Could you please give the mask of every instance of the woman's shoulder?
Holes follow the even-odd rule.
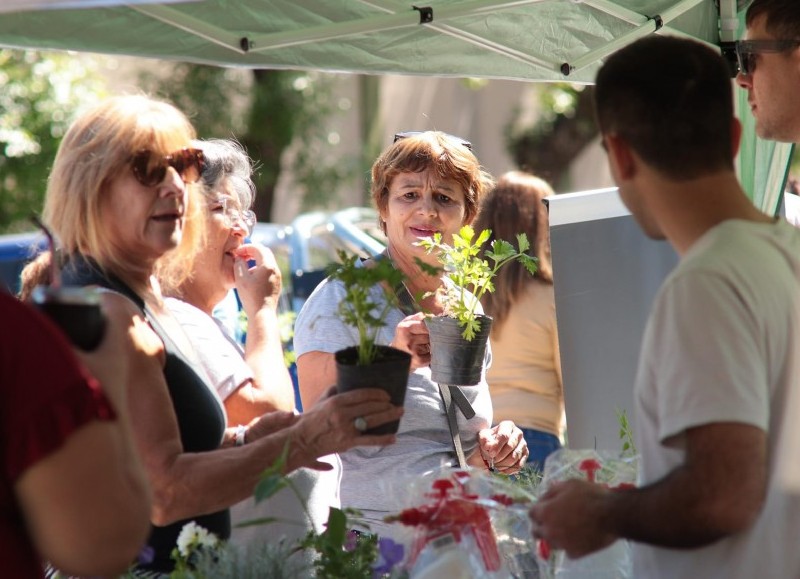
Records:
[[[126,296],[114,291],[103,291],[100,296],[104,315],[107,317],[109,323],[127,327],[132,346],[135,350],[143,353],[148,356],[156,356],[160,357],[163,353],[164,346],[162,341],[148,323],[142,310]]]

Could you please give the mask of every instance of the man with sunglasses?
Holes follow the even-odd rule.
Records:
[[[748,101],[756,122],[756,132],[762,138],[784,142],[800,142],[800,29],[800,2],[796,0],[754,0],[746,14],[746,32],[745,39],[736,43],[739,71],[736,80],[738,85],[748,93]]]
[[[643,338],[634,390],[635,439],[641,458],[638,488],[610,489],[583,480],[552,484],[531,510],[535,536],[572,557],[585,556],[624,538],[633,542],[634,578],[720,578],[800,578],[800,551],[796,546],[800,520],[800,496],[787,495],[775,479],[780,428],[789,391],[799,385],[797,346],[800,339],[800,231],[759,211],[746,196],[735,175],[734,160],[742,129],[734,116],[728,66],[719,55],[698,42],[653,34],[622,49],[608,59],[596,78],[595,102],[598,122],[620,197],[647,236],[668,241],[681,258],[656,296]]]
[[[764,138],[784,142],[800,142],[800,107],[797,96],[800,91],[800,3],[796,0],[754,0],[746,14],[746,39],[737,43],[737,53],[740,63],[740,73],[737,78],[738,85],[748,91],[750,105],[756,121],[757,134]],[[787,420],[784,430],[785,443],[778,458],[780,465],[779,477],[783,484],[793,492],[800,491],[800,468],[796,459],[800,451],[800,429],[795,420]],[[796,416],[800,409],[800,389],[795,388],[791,396],[788,416]]]

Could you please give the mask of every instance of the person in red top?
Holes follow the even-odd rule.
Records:
[[[136,558],[149,530],[150,494],[143,468],[133,448],[128,424],[124,382],[117,377],[125,375],[124,333],[128,329],[116,320],[109,320],[102,344],[89,355],[72,349],[65,336],[48,318],[11,296],[0,292],[0,318],[3,330],[0,334],[0,556],[4,576],[17,579],[42,578],[44,560],[70,575],[113,575],[123,572]]]

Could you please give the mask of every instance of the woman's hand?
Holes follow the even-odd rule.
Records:
[[[288,428],[300,420],[301,415],[286,411],[274,411],[262,415],[254,419],[247,425],[248,429],[245,438],[245,442],[249,443],[269,435],[274,434],[284,429]]]
[[[330,470],[332,466],[316,459],[329,454],[346,451],[356,446],[385,446],[395,442],[396,434],[374,435],[365,434],[356,427],[356,418],[364,419],[367,429],[400,419],[405,409],[391,404],[389,395],[385,391],[371,388],[356,390],[338,394],[333,386],[324,398],[302,415],[294,426],[290,444],[289,468],[308,467],[320,470]]]
[[[430,346],[430,337],[427,327],[424,322],[425,314],[420,312],[405,318],[397,325],[394,338],[390,345],[395,348],[409,353],[412,357],[410,368],[411,372],[419,368],[429,366],[431,361]]]
[[[497,426],[481,430],[478,434],[479,450],[482,459],[487,468],[492,468],[505,474],[515,474],[523,467],[529,454],[528,448],[522,432],[512,421],[501,421]]]
[[[281,273],[274,255],[270,249],[256,244],[248,244],[237,247],[234,268],[235,283],[245,312],[250,319],[263,307],[268,307],[274,310],[277,308],[282,285]],[[248,261],[255,261],[254,267],[248,267]]]

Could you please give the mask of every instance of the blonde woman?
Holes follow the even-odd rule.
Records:
[[[151,560],[140,564],[138,571],[168,573],[174,568],[170,556],[181,528],[191,520],[224,539],[230,535],[229,506],[251,495],[263,469],[272,464],[288,444],[287,472],[303,466],[326,470],[331,467],[316,458],[359,444],[388,444],[394,438],[364,436],[352,426],[356,416],[368,416],[375,424],[397,419],[400,413],[392,407],[387,396],[376,390],[362,391],[360,396],[330,398],[320,409],[301,418],[290,412],[275,412],[256,419],[246,432],[228,427],[222,401],[201,371],[191,346],[177,321],[169,314],[154,275],[170,255],[171,266],[167,270],[177,283],[187,273],[174,263],[189,263],[202,238],[203,219],[198,194],[193,189],[203,169],[203,152],[192,147],[194,130],[183,114],[169,104],[141,96],[111,98],[80,116],[70,127],[59,148],[48,185],[43,216],[61,242],[65,257],[64,282],[77,285],[95,285],[111,289],[110,314],[127,322],[129,341],[127,350],[129,403],[133,434],[153,491],[152,529],[148,543]]]

